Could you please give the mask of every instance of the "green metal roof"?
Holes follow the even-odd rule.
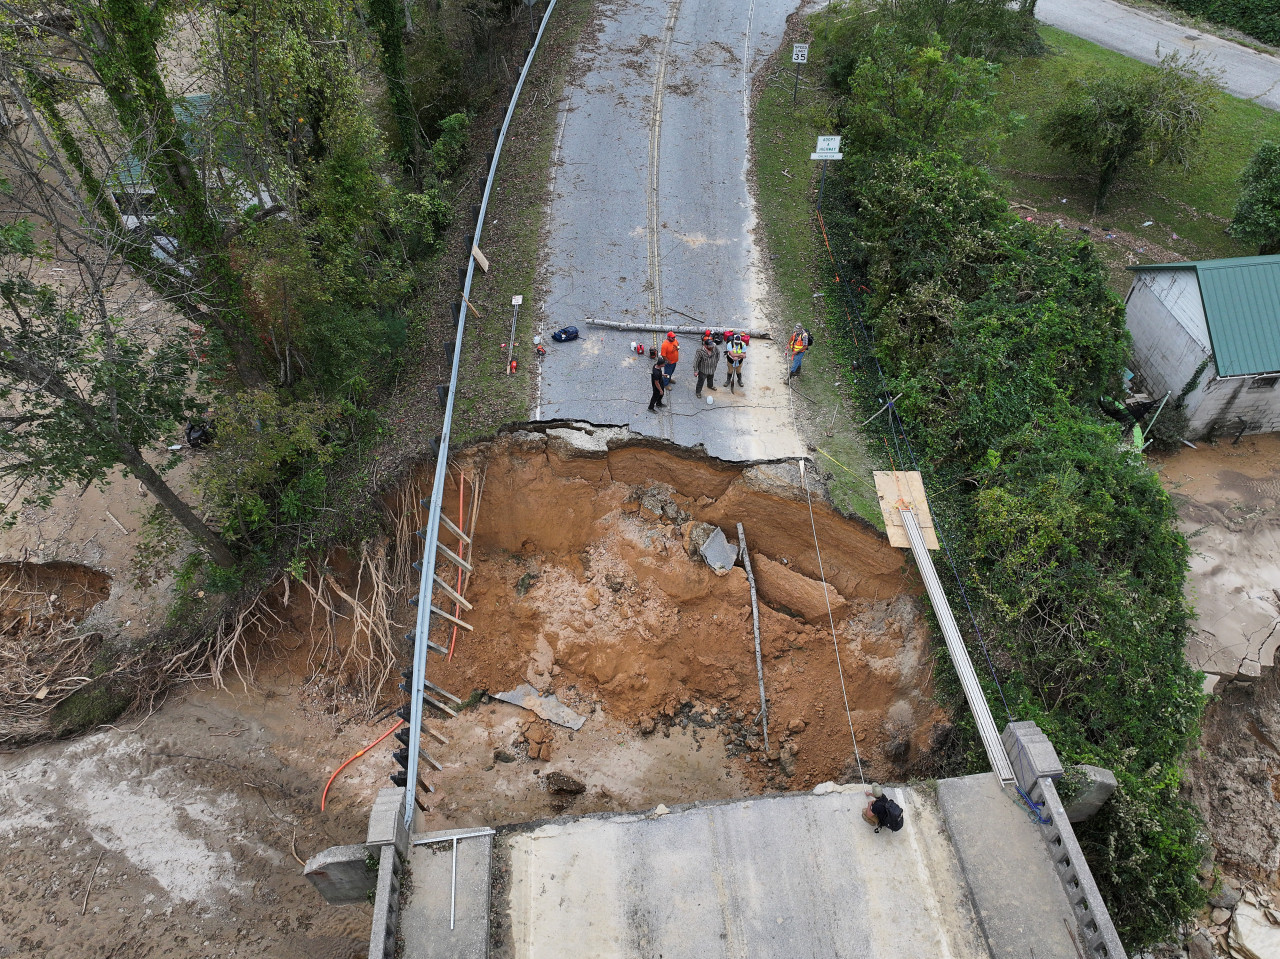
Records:
[[[207,94],[197,94],[173,101],[174,116],[185,138],[192,160],[201,161],[205,152],[205,145],[200,135],[199,125],[209,114],[213,99]],[[131,152],[120,159],[108,177],[108,184],[112,190],[125,190],[150,189],[150,183],[141,160]]]
[[[1280,372],[1280,255],[1159,264],[1147,264],[1129,268],[1135,271],[1151,271],[1175,269],[1193,269],[1196,273],[1218,375],[1222,377]]]

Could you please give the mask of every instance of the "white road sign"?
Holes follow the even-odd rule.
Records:
[[[811,160],[838,160],[843,158],[840,150],[841,136],[819,136],[817,142],[816,150],[811,155]]]
[[[794,43],[793,50],[792,62],[798,64],[806,64],[809,50],[809,43]]]

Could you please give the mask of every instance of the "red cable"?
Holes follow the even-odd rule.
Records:
[[[322,793],[321,811],[324,812],[328,790],[338,775],[347,765],[366,754],[370,750],[394,733],[404,723],[404,719],[398,719],[396,724],[371,744],[353,755],[338,767],[329,779]]]

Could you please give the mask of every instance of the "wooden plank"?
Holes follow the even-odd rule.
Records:
[[[430,610],[432,614],[438,615],[447,620],[469,631],[473,630],[472,626],[464,621],[444,611],[433,605]]]
[[[449,745],[449,740],[440,733],[424,723],[423,728],[426,732],[438,741],[443,745]]]
[[[472,255],[475,259],[476,263],[480,266],[483,272],[487,274],[489,272],[490,266],[488,259],[483,253],[478,246],[473,244],[472,249]]]
[[[436,574],[434,578],[436,584],[447,596],[464,609],[468,611],[472,610],[473,606],[463,597]]]
[[[467,544],[471,543],[471,538],[465,534],[451,521],[442,512],[440,516],[440,522],[452,533]]]
[[[891,546],[910,549],[910,543],[899,512],[900,504],[904,504],[912,510],[929,549],[936,550],[940,548],[920,473],[913,471],[874,471],[873,475],[887,535]]]
[[[458,713],[444,704],[430,696],[423,694],[424,702],[428,703],[452,718],[457,718]]]
[[[443,553],[446,559],[458,566],[468,573],[472,572],[472,568],[470,564],[442,543],[437,543],[437,551]]]

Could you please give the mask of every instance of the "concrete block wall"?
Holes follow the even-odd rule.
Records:
[[[1246,433],[1280,432],[1280,383],[1270,388],[1250,389],[1255,377],[1215,378],[1212,363],[1199,388],[1190,395],[1186,401],[1189,421],[1189,434],[1194,439],[1202,439],[1211,431],[1218,436],[1233,435],[1238,431],[1240,418],[1249,424]]]
[[[1002,742],[1008,754],[1020,787],[1034,802],[1042,804],[1041,817],[1049,820],[1040,827],[1056,871],[1076,919],[1086,955],[1095,959],[1126,959],[1126,954],[1076,838],[1069,818],[1056,789],[1055,780],[1063,776],[1063,768],[1052,744],[1036,723],[1023,721],[1007,723],[1002,735]]]
[[[1041,828],[1056,870],[1077,919],[1086,955],[1098,959],[1126,959],[1126,953],[1087,864],[1055,786],[1051,779],[1041,778],[1029,794],[1034,801],[1043,803],[1043,814],[1051,821]]]
[[[409,850],[409,834],[404,822],[406,789],[390,787],[380,790],[371,813],[366,846],[380,857],[375,889],[374,908],[368,959],[393,959],[400,917],[400,883],[404,862]]]

